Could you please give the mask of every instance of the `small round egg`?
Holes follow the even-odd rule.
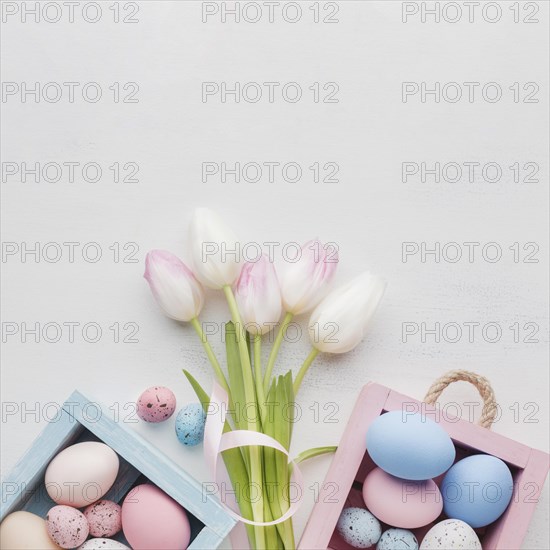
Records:
[[[200,403],[190,403],[180,410],[176,418],[175,430],[179,441],[186,446],[195,446],[203,441],[206,419],[206,415]]]
[[[101,538],[94,538],[87,541],[77,549],[80,550],[130,550],[129,547],[117,541],[111,539]]]
[[[376,544],[381,535],[381,526],[379,521],[369,512],[365,509],[357,507],[348,507],[343,510],[337,523],[337,532],[346,543],[355,548],[363,549],[368,548]]]
[[[427,532],[420,546],[420,550],[482,550],[482,546],[476,533],[470,526],[461,520],[452,519],[448,519],[438,523]]]
[[[122,527],[121,518],[121,508],[117,503],[107,500],[101,500],[89,506],[84,510],[84,514],[88,522],[90,535],[94,537],[109,537],[114,535],[120,531]]]
[[[176,398],[174,394],[170,389],[163,386],[156,386],[146,389],[139,397],[137,403],[137,413],[140,418],[146,422],[155,423],[163,422],[172,416],[176,408]]]
[[[89,533],[89,527],[86,518],[78,509],[64,505],[57,505],[50,509],[46,517],[46,527],[49,535],[54,542],[63,549],[72,549],[77,547],[85,541]]]
[[[414,534],[408,530],[397,528],[390,528],[382,534],[375,550],[419,550],[418,542]]]

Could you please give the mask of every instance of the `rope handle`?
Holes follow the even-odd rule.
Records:
[[[444,390],[453,382],[462,381],[468,382],[475,386],[480,394],[484,404],[478,424],[483,427],[489,429],[495,420],[497,413],[497,403],[493,389],[488,379],[471,371],[461,370],[455,370],[448,372],[433,382],[424,398],[424,402],[430,405],[434,405]]]

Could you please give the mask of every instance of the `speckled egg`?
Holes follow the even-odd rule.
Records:
[[[471,527],[463,521],[454,519],[449,519],[438,523],[428,531],[421,543],[420,550],[481,550],[482,546],[477,535]]]
[[[339,518],[337,525],[337,532],[346,543],[356,548],[362,549],[370,547],[377,543],[381,535],[381,526],[379,521],[369,512],[365,509],[357,507],[344,508]]]
[[[117,541],[111,539],[101,538],[94,538],[87,541],[77,549],[80,550],[130,550],[129,547]]]
[[[414,534],[408,530],[396,528],[390,528],[383,533],[377,545],[376,550],[419,550],[418,542]]]
[[[142,393],[138,399],[137,404],[137,413],[140,418],[146,422],[155,423],[163,422],[172,416],[176,408],[176,398],[173,392],[168,388],[161,386],[155,386],[149,388]]]
[[[89,506],[84,510],[84,514],[88,522],[90,535],[97,537],[108,537],[112,536],[120,531],[122,527],[121,520],[121,508],[117,503],[107,500],[101,500]]]
[[[78,509],[64,505],[57,505],[50,509],[46,517],[46,527],[49,535],[54,542],[63,549],[72,549],[77,547],[85,541],[89,533],[89,527],[86,518]]]
[[[194,446],[203,441],[206,419],[206,415],[200,403],[190,403],[180,410],[176,418],[175,430],[179,441],[186,446]]]

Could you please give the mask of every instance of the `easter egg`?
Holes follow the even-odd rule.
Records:
[[[185,510],[175,501],[157,487],[150,484],[143,484],[133,488],[126,497],[122,506],[122,521],[123,531],[126,538],[133,550],[185,550],[189,544],[190,536],[190,525]]]
[[[60,548],[50,537],[47,530],[46,523],[42,517],[26,511],[17,511],[6,516],[0,525],[0,549],[21,550],[35,549],[48,550],[59,550]]]
[[[414,480],[424,480],[436,477],[445,472],[454,462],[456,452],[452,441],[449,436],[441,426],[424,415],[398,410],[383,414],[373,421],[368,430],[366,441],[367,451],[375,464],[390,474],[403,479]]]
[[[94,538],[88,540],[77,549],[80,550],[130,550],[129,547],[117,541],[111,539],[101,538]]]
[[[176,398],[173,392],[168,388],[161,386],[156,386],[146,389],[139,397],[137,403],[137,413],[140,418],[146,422],[155,423],[163,422],[172,416],[176,408]]]
[[[507,465],[501,460],[493,456],[480,454],[467,457],[455,463],[445,476],[441,485],[445,514],[450,517],[464,521],[474,528],[486,526],[499,518],[506,509],[512,497],[513,491],[513,478]]]
[[[84,510],[84,514],[88,522],[90,534],[94,537],[110,537],[117,533],[121,530],[121,508],[117,503],[107,500],[101,500],[89,506]]]
[[[348,507],[343,510],[337,523],[337,532],[346,543],[355,548],[363,549],[371,547],[379,540],[381,533],[381,528],[380,523],[373,515],[363,508],[355,507]]]
[[[191,403],[182,408],[179,412],[176,418],[175,428],[178,439],[181,443],[187,446],[194,446],[203,441],[206,419],[206,415],[200,403]]]
[[[392,476],[379,468],[374,468],[366,477],[363,486],[363,498],[366,506],[371,513],[381,521],[392,526],[407,529],[412,529],[424,526],[435,520],[441,513],[443,505],[440,491],[433,480],[419,481],[404,480]]]
[[[50,509],[46,517],[46,526],[48,533],[53,541],[59,546],[64,549],[72,549],[77,547],[85,541],[89,533],[89,527],[85,516],[77,509],[69,506],[61,505],[57,505]]]
[[[87,506],[104,496],[113,484],[117,476],[119,468],[119,460],[117,454],[104,443],[90,441],[75,444],[68,447],[55,456],[46,469],[45,478],[46,489],[51,499],[58,504],[79,507]]]
[[[448,519],[438,523],[427,532],[420,545],[420,550],[481,550],[482,546],[477,535],[471,527],[462,521],[454,519]]]
[[[377,545],[376,550],[418,550],[418,542],[414,534],[408,530],[396,528],[390,528],[383,533]]]

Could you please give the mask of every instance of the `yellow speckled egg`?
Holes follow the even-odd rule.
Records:
[[[51,539],[47,532],[45,520],[39,516],[25,511],[18,511],[8,515],[0,525],[0,548],[14,550],[33,550],[37,549],[46,550],[62,550]]]

